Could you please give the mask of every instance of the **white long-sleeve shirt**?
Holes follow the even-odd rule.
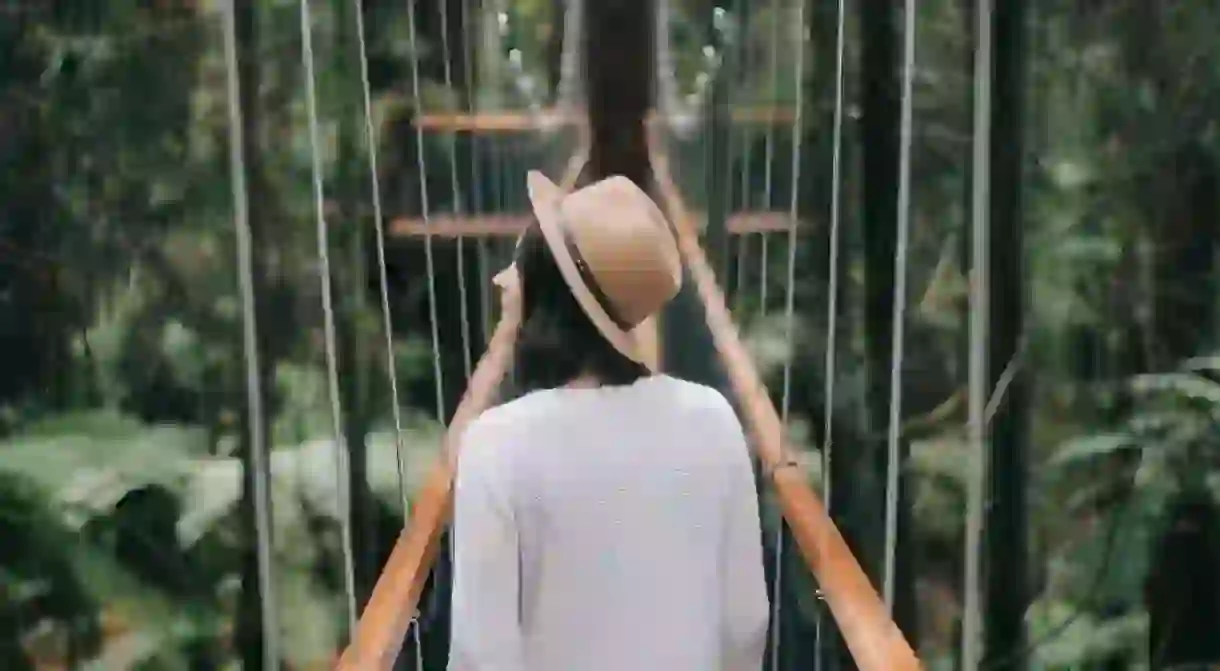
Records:
[[[625,387],[565,388],[536,392],[486,412],[468,427],[461,444],[455,498],[455,543],[450,671],[758,671],[764,653],[769,611],[764,581],[759,512],[750,460],[741,426],[727,401],[714,389],[658,375]]]

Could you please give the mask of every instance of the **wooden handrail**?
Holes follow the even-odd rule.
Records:
[[[922,668],[917,656],[889,614],[888,610],[827,513],[825,506],[811,488],[802,469],[785,467],[793,461],[785,454],[783,425],[757,371],[741,342],[711,268],[697,238],[697,228],[669,174],[667,158],[653,144],[651,154],[658,185],[678,237],[679,246],[705,310],[709,329],[736,396],[739,400],[757,452],[772,481],[778,500],[802,555],[817,580],[822,593],[856,663],[862,671],[913,671]]]

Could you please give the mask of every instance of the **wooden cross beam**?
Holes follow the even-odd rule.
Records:
[[[535,112],[523,111],[491,111],[472,113],[461,113],[449,112],[424,114],[418,119],[419,126],[425,131],[509,133],[535,131],[573,126],[584,122],[584,115],[576,111],[561,111],[548,109]],[[732,122],[741,125],[791,125],[795,117],[794,109],[773,107],[734,108],[730,113]],[[654,112],[649,119],[650,123],[656,121],[658,113]]]

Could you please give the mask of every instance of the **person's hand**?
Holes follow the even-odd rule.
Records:
[[[504,325],[516,326],[520,324],[522,310],[521,301],[521,287],[520,278],[515,265],[510,265],[493,278],[493,283],[500,291],[501,310],[500,323]]]

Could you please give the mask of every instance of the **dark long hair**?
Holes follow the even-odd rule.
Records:
[[[522,394],[537,390],[560,387],[583,375],[591,375],[604,385],[628,385],[651,374],[647,367],[630,359],[619,352],[598,332],[570,291],[535,220],[528,228],[518,244],[514,259],[521,280],[522,320],[515,348],[513,374],[516,391]]]

